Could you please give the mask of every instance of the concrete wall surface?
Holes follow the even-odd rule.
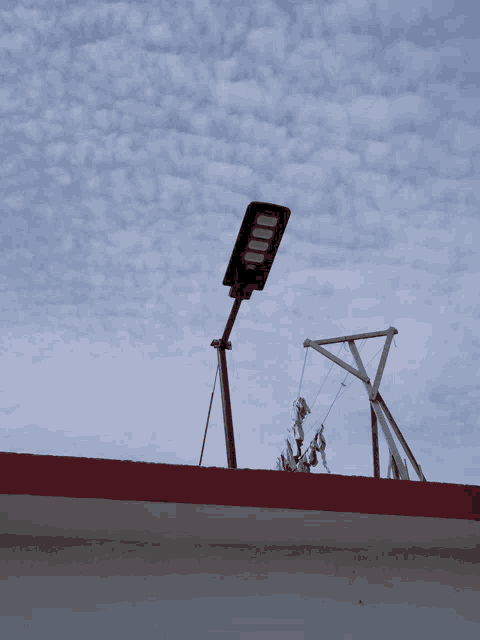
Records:
[[[402,639],[467,640],[480,638],[480,520],[329,511],[102,499],[36,495],[4,495],[0,495],[0,638],[10,639],[93,640],[102,638],[252,640],[398,640]]]

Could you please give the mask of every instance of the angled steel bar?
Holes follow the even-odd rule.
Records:
[[[381,425],[383,431],[388,443],[390,452],[394,455],[395,460],[401,479],[407,479],[407,472],[401,459],[398,450],[390,432],[381,408],[376,401],[374,396],[373,389],[369,381],[367,382],[364,381],[365,386],[371,402],[374,408]],[[348,344],[359,370],[364,377],[368,377],[355,343],[352,341],[348,341]]]
[[[364,381],[368,381],[370,384],[370,379],[367,373],[360,356],[354,341],[348,340],[348,345],[351,351],[359,371],[363,377]]]
[[[370,403],[371,410],[372,432],[373,461],[374,471],[374,477],[380,478],[379,448],[378,443],[378,435],[377,418],[374,410],[372,405]]]
[[[393,455],[391,455],[387,474],[387,478],[391,479],[390,478],[391,471],[393,475],[393,479],[400,479],[400,475],[394,458]]]
[[[377,401],[383,410],[386,416],[391,424],[394,431],[398,439],[402,445],[412,465],[418,476],[421,481],[426,481],[426,480],[420,467],[416,461],[398,426],[393,418],[380,393],[378,391],[377,397]]]
[[[332,361],[346,370],[350,373],[358,378],[364,382],[369,382],[368,376],[362,374],[346,363],[326,350],[319,346],[315,343],[308,339],[304,341],[304,347],[311,347]]]
[[[239,310],[242,300],[243,299],[239,297],[234,300],[230,314],[225,327],[223,335],[221,339],[221,343],[227,343]]]
[[[382,377],[390,347],[394,335],[395,329],[392,327],[388,329],[387,336],[382,354],[377,371],[375,379],[373,386],[373,399],[375,399],[377,394],[380,382]]]
[[[401,459],[398,449],[391,434],[381,408],[377,401],[372,401],[372,403],[388,444],[389,450],[394,459],[401,479],[407,479],[407,472],[403,462]]]
[[[392,457],[392,467],[394,471],[394,475],[395,479],[400,479],[400,475],[399,470],[397,466],[396,462],[393,456]]]
[[[354,341],[359,339],[379,337],[383,336],[387,336],[390,331],[393,330],[393,335],[398,334],[398,331],[394,327],[390,327],[388,330],[384,331],[365,333],[348,336],[322,340],[313,341],[315,344],[320,345],[330,344],[342,342]]]
[[[366,385],[367,390],[369,397],[371,401],[375,400],[373,393],[373,389],[370,383],[370,380],[364,366],[355,343],[352,341],[348,341],[348,344],[353,356],[358,368],[361,373],[368,381]]]
[[[217,349],[218,359],[218,367],[220,374],[221,391],[227,458],[228,468],[237,469],[236,452],[233,425],[231,403],[228,376],[226,355],[225,350],[231,350],[231,344],[228,340],[240,307],[242,299],[239,297],[235,299],[221,339],[212,341],[211,345]]]

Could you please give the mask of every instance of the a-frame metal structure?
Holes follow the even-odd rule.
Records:
[[[389,478],[391,468],[395,479],[409,479],[407,467],[400,455],[387,423],[387,419],[392,428],[418,476],[421,481],[426,481],[422,471],[386,405],[378,389],[382,377],[393,336],[398,333],[397,328],[391,327],[388,330],[314,341],[308,339],[304,340],[304,347],[311,347],[364,382],[368,394],[371,410],[374,477],[380,477],[377,418],[388,443],[390,454],[390,462],[388,472]],[[356,340],[368,338],[382,337],[387,336],[373,385],[372,385],[361,359],[355,343]],[[320,345],[347,342],[356,363],[358,370],[349,365],[339,358],[335,356]]]

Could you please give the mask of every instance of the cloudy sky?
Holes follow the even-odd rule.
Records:
[[[3,3],[0,18],[1,326],[0,447],[8,451],[198,464],[217,363],[211,340],[221,337],[232,303],[222,279],[247,205],[257,199],[290,207],[291,217],[265,289],[243,302],[231,338],[233,350],[227,351],[238,467],[273,469],[290,421],[307,351],[301,394],[313,409],[304,424],[308,440],[324,420],[328,466],[333,474],[373,475],[369,404],[362,383],[333,365],[317,352],[302,347],[305,341],[397,327],[380,391],[429,481],[480,484],[480,339],[479,318],[480,164],[478,11],[475,0],[354,0],[315,2],[262,1],[94,2],[33,0]],[[205,466],[227,466],[220,391],[217,382],[203,460]],[[384,338],[366,340],[361,354],[373,379]],[[381,475],[386,476],[388,459],[381,435]],[[352,364],[352,356],[340,346],[340,356]]]

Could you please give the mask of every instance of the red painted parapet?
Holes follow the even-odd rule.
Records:
[[[480,521],[480,487],[476,486],[325,474],[288,473],[269,470],[233,469],[89,458],[11,453],[0,453],[0,494],[52,496],[122,500],[261,507],[270,508],[363,513],[462,519]]]

